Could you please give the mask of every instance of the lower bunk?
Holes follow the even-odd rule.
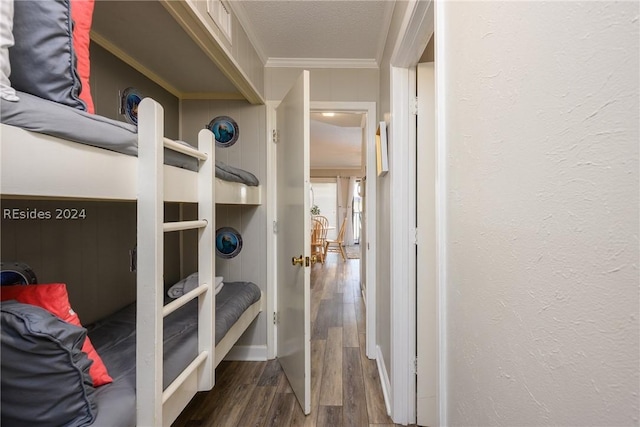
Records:
[[[92,387],[83,371],[88,359],[82,357],[78,348],[72,351],[63,349],[64,341],[84,340],[84,335],[65,338],[58,329],[68,327],[60,324],[54,316],[40,318],[33,311],[33,306],[18,304],[12,301],[3,303],[2,312],[2,392],[3,398],[2,425],[13,426],[62,425],[77,426],[86,425],[110,427],[136,426],[136,303],[132,304],[106,318],[87,327],[88,335],[114,382],[96,388]],[[261,311],[262,297],[259,287],[252,282],[231,282],[225,284],[216,296],[215,365],[219,363]],[[197,299],[165,317],[163,340],[164,355],[163,389],[169,385],[198,354],[197,331]],[[80,379],[74,384],[56,381],[51,351],[60,353],[60,357],[75,361],[68,377]],[[63,385],[65,392],[59,393],[50,388]],[[15,397],[8,406],[5,396]],[[47,347],[40,355],[37,349]],[[73,414],[71,421],[64,418]],[[34,336],[39,345],[34,346]]]

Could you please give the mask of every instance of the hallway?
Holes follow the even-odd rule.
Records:
[[[329,254],[326,264],[313,266],[311,272],[311,320],[312,410],[310,415],[305,417],[293,394],[277,360],[262,362],[221,362],[216,373],[216,385],[211,392],[198,393],[173,425],[174,427],[227,426],[268,426],[272,427],[293,426],[370,426],[385,427],[394,425],[387,415],[375,361],[367,359],[365,355],[365,322],[364,303],[359,288],[359,259],[349,259],[344,263],[338,254]]]

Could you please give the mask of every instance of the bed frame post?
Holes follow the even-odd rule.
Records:
[[[215,294],[214,290],[215,264],[215,178],[215,146],[213,133],[207,129],[202,129],[198,135],[198,150],[207,154],[208,159],[200,163],[200,169],[198,177],[198,219],[207,221],[208,225],[198,230],[198,269],[199,285],[208,284],[209,290],[198,297],[198,352],[208,351],[209,356],[201,366],[198,373],[198,390],[203,391],[209,390],[214,386],[215,380]]]
[[[150,98],[146,98],[140,103],[138,113],[138,183],[137,228],[137,318],[136,367],[137,426],[158,426],[162,424],[162,393],[163,375],[162,371],[163,353],[163,317],[162,313],[164,286],[163,280],[164,204],[163,178],[164,138],[164,114],[162,106]]]

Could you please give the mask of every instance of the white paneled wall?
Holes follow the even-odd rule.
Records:
[[[129,272],[129,251],[136,245],[136,205],[132,202],[114,202],[2,200],[2,211],[11,211],[49,213],[51,217],[41,216],[41,219],[10,219],[18,217],[4,214],[1,224],[2,234],[1,261],[19,261],[28,263],[37,275],[39,283],[66,283],[71,304],[84,324],[100,319],[136,299],[135,273]],[[57,211],[67,209],[77,212],[75,219],[58,218]]]
[[[197,141],[197,132],[218,116],[228,116],[235,120],[239,128],[239,138],[235,144],[226,148],[216,147],[216,158],[228,165],[241,168],[254,174],[260,181],[264,191],[266,187],[266,134],[266,106],[252,105],[244,101],[224,101],[193,100],[182,101],[181,112],[182,139],[193,144]],[[260,287],[265,295],[267,291],[267,231],[271,230],[266,223],[266,206],[217,205],[216,214],[216,228],[225,227],[233,227],[241,234],[243,241],[242,252],[232,259],[217,258],[216,274],[224,277],[225,281],[252,281]],[[266,345],[266,315],[264,311],[240,340],[238,345]],[[185,254],[185,265],[194,265],[192,260],[193,254]]]

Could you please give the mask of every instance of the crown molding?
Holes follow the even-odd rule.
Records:
[[[269,58],[265,64],[265,68],[345,68],[378,69],[380,64],[374,59],[362,59],[354,58],[350,59],[334,58]]]

